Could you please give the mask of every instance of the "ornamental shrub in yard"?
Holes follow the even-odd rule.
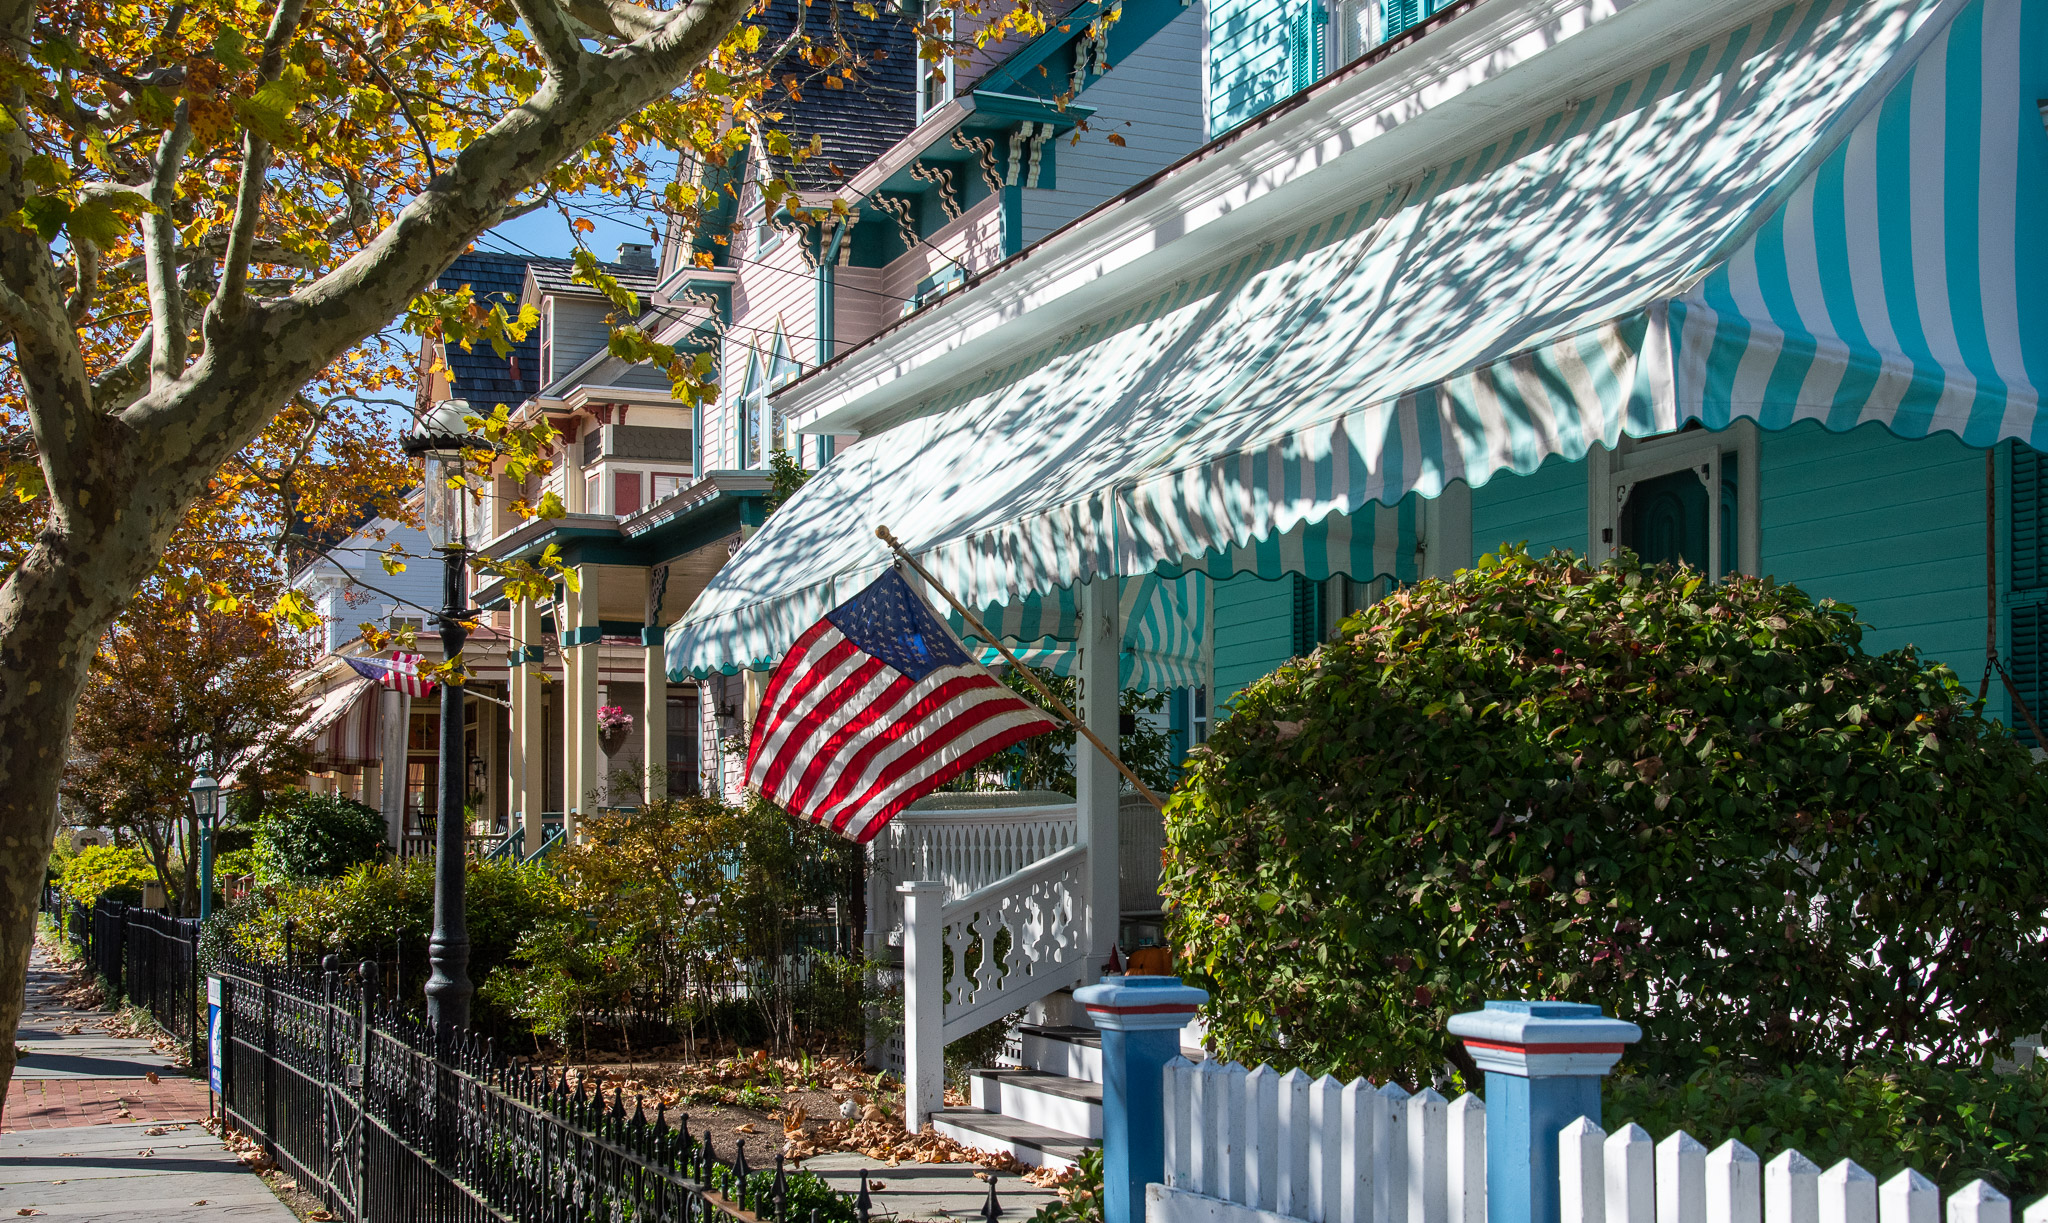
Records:
[[[1163,887],[1182,968],[1212,991],[1210,1029],[1221,1053],[1245,1061],[1426,1082],[1450,1059],[1470,1070],[1444,1023],[1488,999],[1551,997],[1594,1002],[1645,1027],[1631,1064],[1679,1074],[1718,1056],[1733,1067],[1847,1062],[1876,1049],[1968,1060],[2048,1019],[2048,779],[2004,728],[1985,718],[1951,671],[1908,650],[1868,654],[1852,609],[1761,578],[1706,584],[1695,571],[1644,567],[1627,557],[1591,570],[1563,553],[1539,560],[1509,548],[1450,581],[1424,581],[1349,618],[1338,638],[1243,690],[1169,805]]]
[[[351,867],[378,857],[383,847],[384,823],[379,813],[366,805],[337,795],[288,791],[270,797],[256,833],[260,877],[266,882],[339,877]]]

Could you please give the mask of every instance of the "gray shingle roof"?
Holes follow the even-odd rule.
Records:
[[[880,15],[871,21],[847,9],[838,14],[851,46],[864,62],[846,88],[829,89],[817,71],[793,60],[775,73],[779,81],[787,73],[797,78],[797,97],[778,84],[763,108],[783,113],[779,127],[798,142],[807,142],[814,134],[822,139],[825,153],[797,165],[775,158],[777,171],[788,170],[803,190],[831,190],[882,155],[916,125],[916,46],[909,20],[889,6],[880,6]],[[785,38],[794,27],[801,0],[775,0],[759,20],[769,41]],[[821,11],[814,8],[808,21],[814,28],[825,20]]]
[[[446,355],[455,397],[465,399],[486,412],[495,405],[517,406],[537,390],[538,356],[538,329],[514,346],[509,358],[500,358],[489,344],[478,342],[470,352],[451,345]],[[436,281],[436,288],[453,292],[468,284],[479,305],[501,304],[516,316],[529,257],[472,250],[458,257]]]
[[[570,258],[538,257],[527,261],[533,272],[536,285],[542,292],[589,295],[596,295],[597,291],[591,286],[573,281],[574,263]],[[601,262],[600,266],[611,275],[625,288],[644,298],[654,287],[658,279],[656,267],[635,268],[612,262]]]

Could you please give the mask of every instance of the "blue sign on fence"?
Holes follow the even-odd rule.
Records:
[[[222,1094],[222,1013],[223,983],[220,977],[210,975],[207,979],[208,1020],[208,1074],[210,1089],[216,1094]]]

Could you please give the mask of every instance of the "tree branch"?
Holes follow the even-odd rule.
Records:
[[[74,259],[75,273],[73,289],[67,303],[67,314],[74,325],[83,324],[98,291],[99,275],[99,252],[95,243],[82,239],[75,239]]]
[[[129,403],[144,385],[143,372],[148,369],[153,348],[154,328],[143,328],[120,359],[102,373],[92,386],[93,401],[102,411],[115,411]]]
[[[261,220],[261,208],[270,163],[271,145],[252,128],[245,134],[243,163],[234,216],[229,232],[221,292],[213,309],[222,314],[239,314],[245,303],[248,268],[257,229]],[[276,81],[282,71],[284,52],[302,17],[304,0],[278,0],[270,27],[266,34],[257,74],[259,89]]]
[[[634,40],[659,32],[665,23],[666,15],[627,0],[565,0],[565,7],[569,15],[595,33],[620,40]]]
[[[150,381],[153,386],[163,386],[178,377],[187,362],[189,329],[183,291],[178,282],[177,245],[180,237],[173,214],[176,185],[191,138],[188,102],[179,101],[172,125],[162,138],[150,184],[151,211],[142,218],[144,243],[143,260],[151,314]]]
[[[570,74],[581,65],[586,56],[580,38],[571,25],[563,9],[553,0],[514,0],[514,5],[531,30],[536,44],[553,75],[558,77]]]

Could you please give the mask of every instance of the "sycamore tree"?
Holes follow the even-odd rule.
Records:
[[[77,702],[107,632],[139,589],[156,577],[233,599],[203,551],[167,575],[164,554],[204,501],[244,479],[288,483],[300,447],[318,448],[319,418],[376,377],[381,329],[402,316],[443,343],[508,342],[524,322],[427,287],[481,233],[523,213],[602,193],[650,192],[659,167],[681,158],[717,163],[757,144],[800,150],[804,139],[775,131],[774,90],[844,85],[866,68],[847,31],[877,8],[828,0],[791,4],[772,41],[750,17],[759,0],[0,0],[0,395],[10,396],[0,431],[15,508],[1,525],[16,538],[0,588],[0,1025],[18,1020],[32,927]],[[679,384],[701,393],[708,363],[669,352],[622,326],[613,351],[666,364]],[[1015,13],[976,16],[976,41],[1045,28],[1033,4],[1018,0]],[[679,180],[652,201],[685,213],[697,204]],[[927,58],[952,53],[950,26],[918,43]],[[0,1043],[0,1095],[12,1074],[13,1047]],[[306,610],[287,596],[275,610],[297,620]],[[500,427],[506,445],[545,444]],[[287,487],[284,517],[300,516]]]

